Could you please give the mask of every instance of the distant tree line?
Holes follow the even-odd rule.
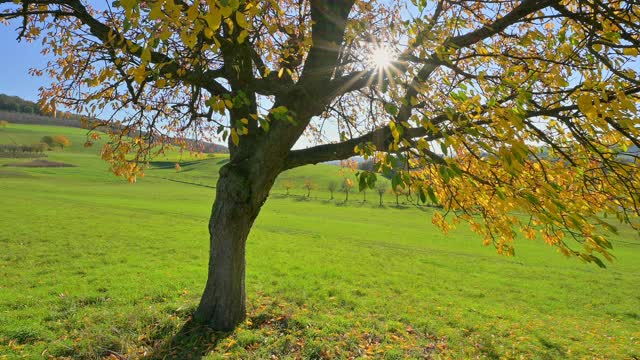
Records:
[[[79,116],[61,117],[54,119],[52,117],[33,113],[27,113],[13,112],[2,109],[0,112],[0,118],[8,121],[12,123],[20,124],[43,125],[54,125],[70,127],[82,128]]]
[[[29,158],[46,157],[46,154],[43,153],[47,149],[47,145],[43,143],[36,143],[38,144],[26,145],[4,144],[0,144],[0,157],[5,158]]]
[[[15,96],[11,96],[4,94],[0,94],[0,110],[5,110],[5,111],[22,113],[31,114],[41,114],[41,113],[37,104],[31,101],[25,100],[19,97]]]
[[[414,204],[419,206],[421,201],[418,188],[396,186],[395,188],[391,187],[389,181],[383,178],[379,178],[373,189],[364,189],[359,191],[362,195],[362,203],[367,202],[367,192],[370,190],[378,195],[378,203],[381,208],[384,204],[384,195],[389,194],[393,196],[395,204],[398,208],[401,204]],[[336,180],[330,180],[326,185],[326,189],[329,193],[329,201],[335,200],[336,193],[344,193],[343,203],[349,202],[349,196],[353,191],[355,185],[353,180],[349,178],[344,178],[341,182]],[[296,183],[290,179],[284,179],[280,186],[285,190],[285,196],[292,196],[291,190],[297,187],[306,192],[302,196],[308,199],[311,198],[311,191],[319,188],[317,184],[310,178],[305,178],[301,184],[296,185]],[[427,200],[426,206],[437,206],[439,205],[431,203]]]

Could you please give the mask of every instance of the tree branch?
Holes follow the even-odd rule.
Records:
[[[308,164],[315,164],[328,161],[337,160],[344,160],[356,155],[354,148],[359,145],[370,144],[376,147],[376,151],[386,151],[393,142],[393,136],[389,125],[376,129],[362,136],[338,143],[320,145],[306,149],[290,151],[286,162],[285,169],[289,169]],[[404,129],[402,137],[408,139],[423,137],[429,135],[429,131],[422,127]],[[432,122],[439,123],[444,121],[449,118],[444,114],[431,119]],[[442,134],[434,136],[428,140],[434,140],[444,135]]]
[[[78,0],[62,0],[58,1],[34,1],[33,4],[44,4],[51,5],[56,4],[68,8],[72,12],[64,12],[56,15],[74,17],[89,28],[89,32],[94,36],[101,41],[103,45],[115,50],[117,48],[130,55],[140,58],[143,52],[143,47],[127,39],[116,30],[103,23],[91,15],[85,6]],[[187,70],[181,77],[177,71],[182,68],[174,59],[167,55],[153,50],[151,53],[150,63],[163,65],[159,70],[161,75],[172,74],[174,78],[178,78],[187,83],[192,85],[201,87],[207,90],[212,94],[219,95],[228,93],[227,89],[214,79],[220,73],[216,70],[210,70],[203,73]]]

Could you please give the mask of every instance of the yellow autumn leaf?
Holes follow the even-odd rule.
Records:
[[[220,10],[222,16],[226,18],[230,16],[233,11],[233,8],[230,6],[223,6]]]
[[[150,47],[149,49],[148,47],[143,50],[140,58],[143,63],[148,63],[151,59],[151,54]]]
[[[213,10],[212,9],[205,17],[205,19],[209,27],[212,31],[216,31],[220,26],[222,19],[221,13],[217,11]]]
[[[249,34],[246,30],[242,30],[238,37],[237,41],[240,45],[241,44],[245,41],[246,38]]]
[[[146,77],[146,69],[144,65],[142,65],[138,67],[133,71],[133,75],[136,82],[141,83]]]
[[[136,4],[136,0],[121,0],[120,3],[124,9],[132,9],[135,4]]]
[[[233,144],[237,146],[239,143],[239,137],[235,128],[232,128],[231,131],[231,136]]]
[[[198,8],[199,4],[198,2],[194,2],[194,4],[188,9],[187,13],[187,17],[189,21],[194,21],[198,15]]]
[[[150,8],[149,19],[154,20],[161,18],[163,16],[162,9],[162,2],[158,1],[156,1],[150,3]]]
[[[579,109],[582,113],[587,114],[591,113],[594,109],[594,107],[592,103],[592,99],[591,95],[587,93],[584,93],[579,96],[577,100],[577,104]]]
[[[240,12],[236,12],[236,23],[243,29],[248,29],[250,26],[250,24],[248,23],[244,13]]]

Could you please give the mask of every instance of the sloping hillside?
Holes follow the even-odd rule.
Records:
[[[38,105],[34,102],[22,99],[16,96],[11,96],[4,94],[0,94],[0,120],[5,120],[17,124],[45,125],[83,128],[80,115],[66,113],[56,117],[53,117],[40,111]],[[208,153],[228,153],[228,148],[220,144],[191,140],[187,140],[187,147]]]

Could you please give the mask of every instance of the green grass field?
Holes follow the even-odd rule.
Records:
[[[430,222],[431,208],[406,205],[396,209],[392,195],[385,195],[386,207],[377,207],[377,194],[370,193],[365,204],[355,191],[347,204],[327,200],[326,182],[340,179],[338,166],[322,165],[303,167],[281,175],[299,185],[288,198],[278,183],[254,226],[247,245],[247,273],[248,319],[236,331],[226,334],[208,332],[189,324],[189,314],[195,307],[206,278],[208,244],[207,225],[218,168],[227,160],[222,155],[200,161],[183,161],[180,173],[173,168],[175,154],[155,162],[144,179],[132,185],[107,173],[108,166],[97,158],[98,148],[83,148],[84,131],[70,128],[14,125],[0,131],[0,143],[33,143],[44,135],[66,134],[74,144],[68,149],[48,153],[48,159],[78,165],[71,168],[0,168],[0,359],[29,358],[238,358],[245,359],[386,358],[530,358],[551,359],[566,358],[639,359],[640,353],[640,238],[625,227],[614,240],[616,261],[606,269],[564,258],[543,243],[521,240],[516,245],[516,257],[499,257],[464,226],[445,236]],[[309,177],[319,183],[310,200],[303,199],[302,181]],[[0,159],[1,165],[25,159]]]

